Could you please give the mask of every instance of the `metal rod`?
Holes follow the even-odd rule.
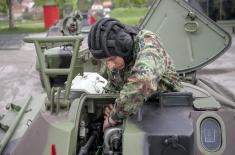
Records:
[[[48,75],[68,75],[70,71],[70,69],[45,69],[45,73]]]
[[[76,60],[80,61],[82,60],[78,59],[78,55],[80,44],[83,39],[82,36],[62,36],[64,37],[58,36],[52,36],[54,37],[38,38],[28,37],[24,38],[24,41],[30,43],[34,43],[35,45],[39,63],[41,72],[47,95],[49,103],[50,101],[54,102],[52,90],[49,77],[52,75],[68,75],[66,84],[65,89],[64,101],[60,103],[62,104],[60,105],[67,105],[68,108],[69,106],[69,96],[72,83],[72,80],[74,77],[75,68],[77,63],[79,64],[82,62],[77,62]],[[51,69],[47,68],[44,53],[41,47],[42,43],[61,43],[59,42],[65,43],[69,42],[69,43],[73,42],[73,53],[72,58],[69,69],[65,68],[61,69],[55,68]]]
[[[40,43],[45,43],[52,42],[50,43],[59,42],[64,42],[68,41],[69,42],[79,40],[83,38],[80,36],[62,36],[64,37],[58,36],[49,36],[47,37],[42,38],[30,37],[25,37],[24,40],[25,42],[30,43],[34,43],[36,41]]]
[[[32,98],[33,97],[29,97],[27,100],[26,104],[25,104],[17,115],[16,118],[11,125],[8,130],[6,134],[0,143],[0,154],[1,154],[7,143],[9,141],[13,134],[17,126],[25,112]]]
[[[66,103],[68,101],[71,87],[72,83],[73,75],[74,77],[74,72],[75,68],[76,60],[78,56],[79,47],[82,40],[81,38],[80,40],[76,40],[75,45],[75,47],[73,49],[73,53],[70,65],[70,73],[68,75],[67,81],[65,89],[64,103]],[[69,108],[69,103],[68,106]],[[79,63],[78,61],[77,63]]]
[[[42,75],[43,80],[45,87],[48,98],[49,101],[51,97],[51,86],[50,82],[49,77],[45,72],[46,68],[45,62],[45,58],[43,54],[42,50],[38,41],[35,41],[34,44],[35,44],[36,52],[37,54],[40,67],[40,68]]]
[[[219,3],[220,15],[220,20],[222,20],[222,9],[223,5],[222,0],[220,0]]]

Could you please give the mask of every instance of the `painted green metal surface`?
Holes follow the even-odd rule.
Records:
[[[148,142],[149,140],[148,136],[152,135],[151,134],[143,130],[143,126],[140,126],[136,125],[136,121],[130,120],[132,119],[128,119],[124,122],[125,130],[124,128],[123,139],[123,155],[127,155],[134,154],[139,155],[150,154],[149,150],[149,146]],[[214,99],[209,93],[202,89],[198,87],[188,83],[183,83],[183,87],[182,92],[192,92],[194,100],[193,103],[194,108],[198,110],[215,110],[219,108],[220,108],[220,104],[214,100]],[[162,120],[159,124],[153,124],[150,126],[154,127],[154,125],[157,129],[157,126],[161,127],[165,125],[164,121],[166,120]],[[197,137],[195,140],[195,144],[201,141]],[[190,108],[186,111],[185,112],[194,111],[192,107],[191,107],[191,111]],[[208,118],[212,112],[208,112],[207,114]],[[156,107],[156,109],[161,109],[161,107]],[[175,117],[177,117],[177,113],[174,113]],[[200,123],[197,127],[198,128],[200,127]],[[163,109],[159,111],[164,111],[164,107]],[[200,122],[203,120],[201,119],[198,121]],[[130,149],[134,147],[136,149]],[[157,144],[155,147],[158,148]],[[196,131],[199,133],[201,132]]]
[[[12,152],[12,150],[22,137],[29,127],[36,116],[39,112],[41,110],[45,109],[44,106],[44,102],[46,95],[44,94],[40,94],[26,99],[20,100],[9,105],[13,105],[21,107],[19,112],[13,110],[11,106],[9,108],[6,112],[3,113],[4,117],[0,119],[0,123],[9,126],[8,130],[4,132],[1,131],[3,131],[0,127],[0,134],[1,136],[3,132],[3,136],[4,137],[0,136],[0,141],[2,146],[0,150],[2,154],[6,153],[6,151]]]
[[[50,111],[45,111],[41,110],[31,124],[27,131],[21,139],[20,141],[12,153],[14,155],[22,155],[27,154],[44,155],[51,154],[52,149],[52,145],[54,145],[57,153],[60,154],[75,154],[74,152],[75,148],[70,148],[73,146],[71,143],[74,138],[73,135],[74,123],[68,120],[67,121],[67,117],[66,112],[55,115],[49,112]]]
[[[25,41],[35,44],[39,64],[45,85],[47,96],[45,94],[34,97],[30,100],[29,105],[26,109],[27,113],[24,114],[16,129],[15,133],[10,133],[10,142],[21,137],[20,143],[13,150],[12,155],[26,155],[24,154],[46,155],[51,154],[52,146],[55,146],[57,154],[66,155],[73,155],[77,154],[83,145],[80,134],[81,128],[81,121],[86,121],[86,131],[90,130],[90,133],[86,134],[86,142],[91,134],[91,128],[92,123],[98,123],[102,127],[104,109],[108,104],[113,103],[117,95],[111,94],[80,94],[72,98],[70,89],[72,80],[78,73],[82,74],[85,67],[93,68],[91,63],[84,67],[86,60],[91,58],[79,50],[81,38],[77,36],[69,36],[65,37],[26,38]],[[187,136],[193,143],[190,153],[194,155],[214,154],[229,155],[233,152],[234,148],[227,144],[233,144],[235,140],[235,135],[226,133],[232,133],[235,127],[234,118],[235,113],[224,110],[221,106],[208,92],[203,89],[188,83],[183,83],[183,87],[182,92],[192,92],[193,98],[193,103],[185,105],[181,107],[174,106],[170,107],[158,106],[160,100],[155,100],[153,105],[149,112],[145,113],[146,119],[150,114],[156,118],[161,117],[154,125],[152,118],[147,119],[147,123],[140,120],[134,122],[130,116],[120,127],[122,134],[122,149],[121,151],[123,155],[141,155],[150,154],[150,140],[157,137],[163,141],[154,148],[160,148],[165,138],[176,134],[176,131],[180,135],[181,131],[187,130],[183,136]],[[179,72],[190,72],[203,66],[210,62],[223,53],[230,44],[230,36],[212,22],[190,7],[182,0],[160,0],[155,2],[140,27],[151,30],[158,33],[175,61]],[[223,144],[217,152],[210,153],[201,145],[200,132],[200,125],[203,119],[213,117],[217,119],[221,126]],[[45,51],[49,56],[57,58],[58,50],[51,48],[49,50],[42,50],[44,46],[50,44],[50,47],[57,47],[64,44],[73,44],[71,64],[69,68],[59,68],[60,61],[56,62],[49,69],[46,63]],[[53,87],[49,78],[59,75],[68,75],[65,87]],[[182,120],[187,126],[188,130],[179,125]],[[101,140],[106,135],[101,130],[100,134]],[[173,128],[162,128],[166,123]],[[47,109],[44,105],[50,103],[51,108]],[[92,103],[93,109],[93,113],[88,110]],[[27,120],[31,120],[29,125],[25,127]],[[175,126],[168,122],[176,123]],[[61,108],[62,105],[68,108]],[[100,145],[101,149],[104,146]],[[148,130],[153,128],[155,130]],[[166,130],[159,130],[160,128]]]
[[[199,87],[188,83],[182,82],[183,87],[181,91],[184,92],[192,92],[194,100],[193,105],[196,110],[217,110],[221,108],[222,108],[221,104],[217,101],[215,99],[210,93],[203,89]]]
[[[63,117],[59,117],[55,118],[55,116],[49,116],[50,117],[54,118],[54,120],[53,121],[47,120],[49,119],[44,117],[49,117],[46,115],[43,116],[47,122],[46,122],[48,126],[49,127],[47,131],[45,131],[48,136],[47,137],[47,141],[44,149],[43,154],[46,155],[51,153],[51,148],[52,144],[55,144],[56,148],[56,151],[61,154],[75,154],[75,149],[72,144],[73,139],[75,138],[73,134],[74,134],[74,123],[68,120],[66,115]]]
[[[29,97],[26,101],[24,105],[21,108],[16,116],[15,120],[13,122],[9,127],[7,130],[7,131],[3,139],[1,140],[0,145],[0,154],[1,154],[3,150],[12,136],[13,136],[14,131],[15,131],[17,126],[21,120],[31,100],[31,97]]]
[[[146,137],[145,136],[146,133],[143,131],[137,126],[133,123],[128,120],[125,123],[125,129],[123,135],[123,155],[129,155],[133,154],[138,155],[142,155],[144,154],[144,150],[147,146],[146,147],[144,140],[145,142]]]
[[[214,60],[223,53],[224,53],[231,43],[231,39],[230,35],[218,26],[211,20],[190,6],[183,0],[159,0],[154,2],[154,3],[141,23],[140,27],[145,29],[150,30],[158,34],[161,40],[173,59],[176,66],[177,71],[181,73],[184,72],[191,72],[200,68],[206,65]]]

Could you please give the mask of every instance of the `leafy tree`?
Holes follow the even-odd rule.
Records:
[[[0,11],[6,13],[7,13],[8,9],[7,0],[0,0]]]
[[[12,9],[13,0],[1,0],[0,3],[0,11],[5,12],[3,13],[8,13],[9,15],[9,29],[13,29],[14,27],[14,20],[13,16]]]

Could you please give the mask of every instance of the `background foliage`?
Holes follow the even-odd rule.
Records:
[[[149,2],[150,1],[154,1],[152,0],[113,0],[115,5],[115,7],[140,7],[147,6]]]
[[[5,13],[6,13],[8,9],[7,0],[0,0],[0,11],[4,12]]]
[[[78,0],[77,3],[77,7],[80,11],[84,12],[89,10],[93,2],[93,0]]]
[[[75,6],[77,2],[77,0],[35,0],[35,6],[42,6],[46,4],[56,4],[60,6],[61,7],[66,3],[71,3]]]
[[[115,18],[126,24],[135,25],[139,25],[140,20],[144,18],[144,17],[147,12],[147,8],[145,7],[141,8],[137,8],[133,7],[131,8],[117,8],[113,9],[111,13],[111,17]]]
[[[36,6],[41,6],[45,4],[55,4],[55,3],[61,6],[65,3],[71,3],[75,5],[73,6],[77,5],[79,9],[86,10],[91,6],[94,0],[35,0]],[[111,0],[114,4],[116,8],[119,7],[139,7],[146,6],[155,0]],[[109,1],[107,0],[101,0],[101,2],[105,1]]]

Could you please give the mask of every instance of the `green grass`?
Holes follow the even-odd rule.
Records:
[[[147,12],[147,8],[115,8],[117,9],[113,9],[111,13],[111,17],[119,19],[122,22],[126,24],[134,25],[138,25],[139,24],[139,20],[144,17]],[[15,28],[10,30],[9,31],[8,25],[8,21],[0,21],[0,32],[7,32],[7,33],[11,32],[15,33],[20,32],[27,32],[31,33],[36,32],[45,32],[44,25],[43,21],[38,21],[29,20],[25,21],[16,21],[15,24]]]
[[[117,9],[113,9],[111,13],[111,17],[118,19],[122,22],[126,24],[134,25],[138,25],[141,18],[145,18],[143,17],[145,16],[147,12],[147,8],[115,8]]]
[[[14,32],[12,33],[19,32],[27,32],[31,33],[38,32],[45,32],[43,21],[16,21],[15,24],[15,28],[10,30],[8,27],[8,21],[0,21],[0,32]]]

